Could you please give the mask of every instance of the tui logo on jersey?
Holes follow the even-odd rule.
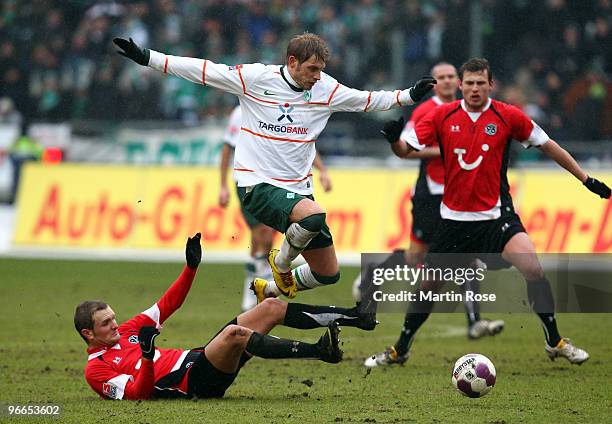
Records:
[[[473,162],[469,163],[464,160],[463,156],[467,151],[464,149],[458,148],[454,148],[453,152],[458,155],[458,160],[459,164],[462,169],[470,171],[478,167],[481,163],[483,159],[483,155],[479,155],[477,159]],[[482,144],[481,148],[483,152],[487,152],[490,147],[488,144]]]
[[[280,108],[281,114],[277,119],[278,122],[282,122],[285,118],[286,119],[291,123],[293,123],[293,120],[290,114],[293,111],[294,107],[287,104],[286,103],[284,107],[283,105],[278,105],[279,110]]]
[[[133,335],[129,337],[128,340],[129,343],[135,344],[139,343],[139,341],[138,337],[139,336]]]
[[[484,130],[484,131],[487,135],[492,136],[496,134],[497,132],[497,127],[496,125],[491,123],[492,124],[487,124]]]
[[[238,70],[242,68],[244,66],[241,64],[239,65],[230,66],[228,67],[229,71]]]

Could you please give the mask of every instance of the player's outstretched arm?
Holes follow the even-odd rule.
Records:
[[[147,48],[143,48],[137,45],[131,38],[128,40],[121,38],[114,38],[113,41],[122,51],[118,51],[117,53],[132,60],[137,63],[143,66],[148,66],[164,73],[174,75],[185,79],[195,83],[204,84],[204,67],[205,61],[201,59],[177,56],[171,56],[163,54]]]
[[[261,64],[250,64],[231,66],[214,63],[209,60],[169,55],[138,46],[134,41],[121,38],[116,38],[112,41],[122,50],[117,52],[141,65],[147,66],[169,75],[174,75],[194,83],[211,86],[232,94],[241,95],[266,67]]]
[[[122,51],[117,51],[117,53],[132,60],[137,63],[143,66],[147,66],[149,62],[150,58],[150,53],[149,49],[144,48],[140,48],[131,38],[128,40],[121,38],[114,38],[113,41]]]
[[[588,176],[572,156],[552,139],[540,146],[541,151],[552,159],[582,182],[589,190],[603,198],[609,199],[612,191],[605,183],[601,182],[594,178]]]
[[[414,86],[410,88],[402,90],[388,91],[383,90],[377,91],[365,91],[339,85],[330,103],[330,109],[334,112],[361,112],[384,111],[394,108],[412,105],[422,100],[425,95],[431,90],[436,81],[433,77],[424,77],[416,82]]]
[[[159,311],[159,324],[161,324],[173,313],[181,307],[190,289],[198,267],[201,261],[202,252],[200,242],[201,238],[201,234],[197,233],[194,237],[188,238],[185,251],[186,259],[186,265],[183,271],[179,277],[163,295],[156,304]]]

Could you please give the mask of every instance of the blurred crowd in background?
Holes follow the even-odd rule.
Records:
[[[519,105],[556,139],[598,140],[612,137],[612,0],[481,0],[479,22],[473,22],[470,0],[335,0],[284,0],[143,0],[3,0],[0,7],[0,113],[0,122],[14,120],[59,122],[69,120],[180,120],[189,126],[211,117],[225,117],[236,103],[234,96],[144,69],[114,53],[113,36],[132,37],[138,44],[171,54],[206,58],[216,62],[234,64],[254,62],[283,63],[287,39],[306,30],[325,37],[332,54],[325,70],[346,85],[366,89],[390,89],[404,87],[428,72],[431,65],[442,59],[458,66],[469,57],[474,35],[480,38],[482,55],[490,60],[497,86],[495,97]],[[394,81],[391,36],[402,38],[403,81]]]

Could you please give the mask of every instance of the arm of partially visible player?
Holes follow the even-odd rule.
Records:
[[[430,77],[426,77],[416,82],[414,86],[408,89],[391,91],[365,91],[339,85],[336,92],[330,100],[330,108],[335,112],[358,112],[381,111],[388,110],[392,108],[412,105],[421,100],[432,88],[436,80]]]
[[[389,121],[385,124],[381,133],[388,141],[394,154],[401,158],[406,158],[415,154],[419,154],[428,148],[434,149],[438,146],[434,146],[437,136],[437,132],[435,122],[436,108],[427,114],[414,126],[407,125],[405,129],[403,123],[403,118],[396,121]],[[435,153],[431,149],[429,152],[424,152],[423,156]]]
[[[429,159],[439,157],[441,156],[440,149],[437,145],[436,147],[425,147],[422,151],[417,151],[413,150],[401,158],[408,159]]]
[[[228,206],[229,200],[229,193],[227,179],[227,171],[229,167],[230,158],[234,149],[228,144],[224,143],[222,150],[221,156],[220,169],[220,186],[219,201],[219,205],[224,208]]]
[[[332,189],[332,183],[328,173],[327,174],[327,169],[322,160],[318,151],[317,151],[313,162],[313,166],[318,170],[319,176],[319,180],[325,192],[330,192]]]
[[[94,364],[86,370],[86,379],[91,388],[103,397],[117,400],[126,399],[130,400],[149,399],[154,391],[155,378],[154,375],[154,361],[142,358],[140,368],[136,379],[133,375],[123,374],[119,374],[112,369],[110,365],[96,359]]]

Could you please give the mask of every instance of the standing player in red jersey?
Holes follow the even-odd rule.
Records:
[[[408,250],[396,250],[388,261],[400,261],[412,266],[423,264],[429,245],[440,222],[440,206],[444,189],[444,165],[440,155],[440,150],[437,143],[420,151],[411,151],[400,157],[408,159],[421,159],[419,173],[412,197],[412,223],[411,240]],[[410,132],[421,119],[438,106],[456,101],[459,82],[457,71],[453,65],[441,61],[432,67],[431,74],[438,83],[432,88],[435,95],[415,108],[408,122],[404,125],[404,118],[386,123],[384,131],[389,141],[406,140]],[[496,335],[504,329],[504,321],[481,319],[477,302],[471,300],[465,302],[469,339],[476,339],[489,335]],[[397,355],[397,349],[407,351],[407,347],[402,348],[399,340],[398,347],[390,346],[385,351],[368,357],[363,365],[373,367],[404,363],[407,358]],[[479,291],[474,281],[468,281],[463,286],[463,290]],[[355,279],[355,284],[361,284],[361,274]],[[383,268],[388,264],[382,263]]]
[[[450,264],[438,254],[450,253],[461,254],[463,266],[479,255],[500,254],[504,260],[518,269],[526,280],[529,301],[542,322],[546,338],[545,350],[550,358],[563,357],[572,363],[579,364],[590,358],[587,352],[573,345],[559,334],[554,313],[554,301],[549,283],[545,276],[534,247],[513,207],[507,177],[508,155],[512,139],[517,139],[525,148],[536,147],[581,181],[590,191],[606,199],[610,198],[610,188],[603,183],[587,175],[574,159],[518,108],[489,98],[492,88],[492,74],[487,59],[473,58],[463,64],[459,72],[460,86],[464,99],[440,106],[429,113],[411,130],[405,141],[398,140],[390,144],[394,153],[401,156],[439,143],[445,171],[445,188],[440,208],[441,223],[429,247],[426,263],[428,267],[443,267]],[[434,302],[420,301],[412,303],[405,322],[405,330],[400,337],[398,355],[407,358],[414,335],[427,318]],[[432,281],[424,281],[420,290],[439,290],[442,284]]]
[[[373,329],[375,324],[370,317],[358,313],[356,308],[348,309],[329,306],[314,306],[295,303],[288,304],[277,299],[268,299],[230,321],[206,346],[189,350],[156,348],[154,342],[162,325],[183,303],[190,289],[201,259],[200,232],[186,242],[186,265],[180,276],[154,305],[119,326],[112,308],[102,301],[86,301],[77,306],[74,318],[75,328],[87,344],[88,360],[85,370],[85,377],[90,387],[104,399],[195,398],[222,397],[246,361],[252,356],[267,358],[294,358],[315,359],[337,364],[342,358],[338,336],[340,324],[365,329]],[[277,324],[302,329],[329,327],[316,344],[278,338],[267,335]]]

